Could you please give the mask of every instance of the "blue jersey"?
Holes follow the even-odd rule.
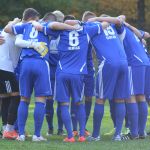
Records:
[[[55,39],[51,38],[49,48],[50,52],[49,57],[49,61],[50,65],[56,67],[58,63],[59,59],[59,52],[57,47],[58,47],[59,38]]]
[[[100,62],[104,60],[105,60],[106,63],[113,64],[117,64],[121,62],[126,63],[127,61],[126,55],[122,44],[121,43],[114,25],[111,24],[110,26],[103,30],[101,30],[100,34],[94,37],[91,41],[95,49],[97,57],[99,61]]]
[[[37,42],[44,42],[48,45],[49,45],[49,37],[42,32],[37,31],[32,24],[33,23],[23,23],[25,24],[17,25],[13,26],[13,32],[15,35],[18,34],[23,34],[23,40]],[[41,58],[41,56],[37,51],[32,48],[22,48],[21,57],[21,58],[28,57]],[[43,58],[48,59],[49,55],[49,53],[47,53],[47,55]],[[42,24],[45,25],[47,24]],[[48,48],[48,46],[46,47]]]
[[[88,48],[87,61],[87,67],[88,75],[93,75],[95,71],[94,64],[93,63],[92,52],[92,48],[93,48],[91,43],[90,43]]]
[[[141,43],[141,42],[138,37],[134,34],[134,32],[129,29],[129,28],[124,25],[121,26],[123,27],[117,28],[118,30],[119,35],[120,33],[120,38],[124,46],[125,51],[127,56],[128,62],[129,65],[132,66],[149,65],[149,60],[146,54],[142,44]]]
[[[59,41],[58,48],[60,55],[60,59],[58,63],[57,71],[60,72],[62,72],[74,74],[87,74],[87,55],[89,43],[89,38],[92,38],[98,34],[100,30],[100,26],[96,24],[92,26],[84,26],[79,30],[70,30],[60,31],[59,36],[60,40]],[[47,35],[50,29],[47,28]]]

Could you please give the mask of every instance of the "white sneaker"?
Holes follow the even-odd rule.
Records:
[[[19,141],[25,141],[25,135],[21,135],[17,137],[16,140]]]
[[[39,137],[38,138],[35,134],[34,136],[33,134],[32,141],[37,142],[43,141],[47,141],[47,139],[41,136]]]
[[[115,141],[121,141],[121,136],[119,135],[115,135],[117,136],[113,136],[112,140]]]

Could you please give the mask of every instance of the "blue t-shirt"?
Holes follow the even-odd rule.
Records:
[[[92,51],[93,48],[91,43],[90,43],[88,48],[87,61],[87,67],[88,75],[92,75],[92,77],[95,71],[94,64],[93,65]]]
[[[127,55],[128,63],[131,66],[135,66],[146,65],[150,65],[149,60],[145,52],[145,49],[144,49],[142,44],[141,43],[140,39],[135,35],[133,31],[130,30],[127,26],[123,25],[121,27],[117,28],[116,28],[118,32],[118,33],[120,36],[121,42],[123,43],[126,54]]]
[[[116,30],[114,25],[112,23],[110,26],[103,30],[103,28],[100,33],[100,34],[91,39],[91,41],[95,49],[97,57],[99,61],[100,62],[105,61],[105,63],[113,64],[117,64],[121,62],[123,63],[127,63],[127,60],[125,52],[122,44],[121,43]]]
[[[16,25],[12,27],[13,31],[13,32],[15,35],[18,34],[23,34],[23,40],[37,42],[45,42],[47,45],[47,49],[49,49],[49,37],[42,32],[37,31],[33,25],[31,24],[33,23],[23,23],[25,24]],[[28,57],[41,58],[41,56],[37,51],[32,48],[22,48],[21,57],[21,58]],[[46,59],[50,58],[49,57],[49,53],[48,53],[43,57]],[[48,25],[46,24],[48,23],[43,23],[44,26]]]
[[[58,49],[59,37],[55,39],[56,38],[51,37],[50,41],[49,50],[50,50],[49,53],[50,51],[49,56],[49,64],[54,67],[58,67],[57,66],[59,59],[59,53]]]
[[[98,34],[100,30],[100,26],[96,24],[92,26],[82,26],[81,29],[77,30],[69,30],[59,31],[59,41],[58,48],[60,56],[60,61],[59,59],[57,70],[58,72],[62,72],[74,74],[87,74],[87,57],[89,42],[90,38],[92,38]],[[47,30],[47,34],[48,34],[50,29],[48,27]]]

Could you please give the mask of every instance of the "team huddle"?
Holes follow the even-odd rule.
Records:
[[[147,100],[150,100],[150,79],[149,75],[150,69],[150,61],[145,39],[150,38],[150,33],[138,29],[126,22],[126,18],[123,14],[117,17],[112,17],[104,14],[99,17],[94,13],[89,11],[83,12],[82,21],[77,20],[75,16],[69,15],[64,16],[64,14],[58,10],[46,13],[41,20],[40,15],[38,11],[32,8],[28,8],[24,10],[22,19],[16,18],[8,23],[1,32],[0,41],[0,97],[2,100],[2,112],[3,138],[8,139],[15,139],[19,141],[26,141],[26,133],[25,128],[31,96],[34,90],[35,103],[34,114],[34,133],[32,137],[32,141],[47,141],[41,134],[41,130],[45,116],[48,126],[48,130],[47,135],[52,135],[54,130],[53,125],[53,120],[54,110],[53,106],[54,100],[57,101],[57,112],[58,130],[57,135],[64,135],[63,125],[67,132],[67,137],[62,141],[67,142],[76,142],[74,136],[78,136],[78,142],[91,141],[100,141],[100,134],[101,124],[104,112],[104,105],[106,100],[109,100],[111,116],[115,130],[112,140],[117,141],[136,139],[144,139],[146,135],[145,131],[148,113]],[[93,96],[96,97],[93,116],[93,129],[91,135],[86,127],[91,110]],[[129,133],[123,135],[121,134],[123,122],[125,118],[129,129]],[[95,72],[93,60],[93,52],[97,59],[98,67],[98,71]]]

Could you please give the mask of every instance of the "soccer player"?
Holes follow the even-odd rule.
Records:
[[[146,124],[148,112],[147,103],[146,103],[144,87],[145,89],[145,74],[146,66],[150,65],[149,59],[148,58],[143,47],[139,38],[137,37],[132,29],[129,24],[125,23],[121,26],[122,27],[117,28],[121,40],[124,46],[125,51],[127,56],[129,68],[130,88],[131,98],[128,102],[127,100],[127,110],[130,123],[130,131],[131,133],[123,137],[123,139],[132,139],[145,138],[145,134],[144,132]]]
[[[11,139],[15,139],[18,135],[16,131],[14,129],[14,124],[17,118],[17,114],[18,106],[20,101],[19,92],[19,86],[17,81],[15,75],[14,71],[17,65],[19,58],[20,53],[19,49],[15,46],[14,42],[15,40],[15,36],[4,32],[3,30],[1,33],[1,38],[0,43],[3,45],[0,45],[0,58],[1,56],[0,63],[0,97],[2,100],[2,113],[3,133],[3,137],[6,138]],[[19,20],[15,20],[17,24],[18,21]]]
[[[26,8],[23,14],[23,20],[27,20],[25,21],[28,22],[21,25],[17,25],[13,26],[13,23],[10,23],[5,27],[5,31],[10,33],[19,34],[23,34],[23,39],[26,40],[33,42],[41,42],[43,46],[43,50],[41,51],[37,51],[32,48],[22,48],[21,59],[22,57],[20,72],[19,82],[20,86],[20,90],[21,100],[18,110],[18,121],[19,135],[18,140],[23,141],[25,140],[25,131],[24,131],[27,118],[28,114],[28,107],[33,89],[34,89],[35,97],[36,101],[35,104],[34,115],[35,129],[34,134],[32,138],[32,141],[41,141],[45,140],[41,135],[40,133],[44,117],[45,111],[45,102],[46,96],[50,96],[51,94],[50,76],[49,74],[50,72],[48,62],[45,60],[48,60],[48,47],[45,45],[49,45],[49,40],[48,36],[36,30],[33,25],[32,22],[39,20],[39,14],[35,9],[31,8]],[[55,29],[56,27],[61,30],[63,28],[67,26],[59,23],[55,23],[50,26],[52,27],[51,28]],[[69,26],[71,29],[75,29],[71,26]],[[53,25],[55,24],[55,28]]]
[[[59,55],[57,47],[59,41],[59,37],[58,39],[52,39],[54,38],[50,39],[50,53],[49,58],[50,56],[49,62],[51,69],[50,75],[51,77],[51,83],[53,94],[54,96],[55,82],[55,77],[56,69],[59,59]],[[49,130],[47,134],[48,135],[54,134],[53,133],[53,116],[54,112],[53,103],[53,101],[54,103],[53,98],[49,101],[47,99],[47,105],[46,109],[49,110],[49,115],[46,116],[49,123],[48,122]],[[64,135],[63,126],[63,124],[61,116],[60,104],[58,102],[57,110],[57,114],[58,128],[57,135]],[[61,11],[57,10],[51,13],[56,16],[56,21],[61,22],[63,22],[64,16],[64,15]]]
[[[90,43],[88,48],[87,63],[87,67],[88,75],[87,73],[84,77],[84,88],[85,104],[86,120],[86,125],[90,114],[92,103],[92,97],[94,94],[94,86],[95,88],[94,83],[95,83],[94,74],[95,70],[94,68],[92,54],[92,48],[93,48],[91,44]],[[74,104],[72,104],[71,107],[71,113],[73,128],[73,132],[74,136],[78,135],[77,128],[77,121],[75,113],[76,115],[76,108]],[[85,12],[84,13],[82,19],[83,22],[87,22],[90,17],[93,16],[95,17],[97,15],[91,12],[87,11]],[[91,134],[89,132],[86,128],[85,130],[85,135],[88,136]]]
[[[130,97],[129,90],[128,69],[128,65],[126,55],[123,47],[118,37],[117,32],[115,28],[115,25],[120,26],[123,20],[123,17],[119,19],[120,18],[108,17],[98,17],[92,18],[88,20],[90,21],[107,21],[112,24],[110,24],[109,28],[108,26],[107,29],[101,31],[101,33],[97,36],[96,36],[91,40],[96,52],[97,57],[100,63],[98,72],[96,80],[96,100],[94,109],[93,122],[93,131],[92,136],[88,139],[91,141],[96,141],[100,140],[100,127],[104,112],[104,104],[106,99],[110,99],[109,100],[113,99],[115,103],[115,111],[116,125],[116,129],[112,140],[119,141],[121,140],[121,131],[123,122],[125,115],[125,105],[124,101]]]
[[[101,31],[103,26],[104,27],[108,26],[108,24],[103,22],[102,27],[96,24],[90,27],[91,26],[84,27],[84,25],[81,29],[74,31],[69,31],[60,32],[60,40],[58,45],[58,49],[60,52],[60,58],[56,73],[56,99],[61,105],[61,113],[64,124],[68,134],[68,137],[63,140],[66,142],[75,142],[75,140],[73,137],[71,124],[71,120],[69,112],[69,105],[70,97],[74,100],[76,105],[77,111],[77,118],[79,122],[80,130],[80,134],[79,141],[84,143],[85,139],[84,135],[85,127],[85,111],[84,106],[82,102],[83,82],[83,75],[86,74],[87,70],[86,65],[87,54],[89,41],[87,35],[88,32],[89,37],[92,37],[99,33],[100,29]]]

